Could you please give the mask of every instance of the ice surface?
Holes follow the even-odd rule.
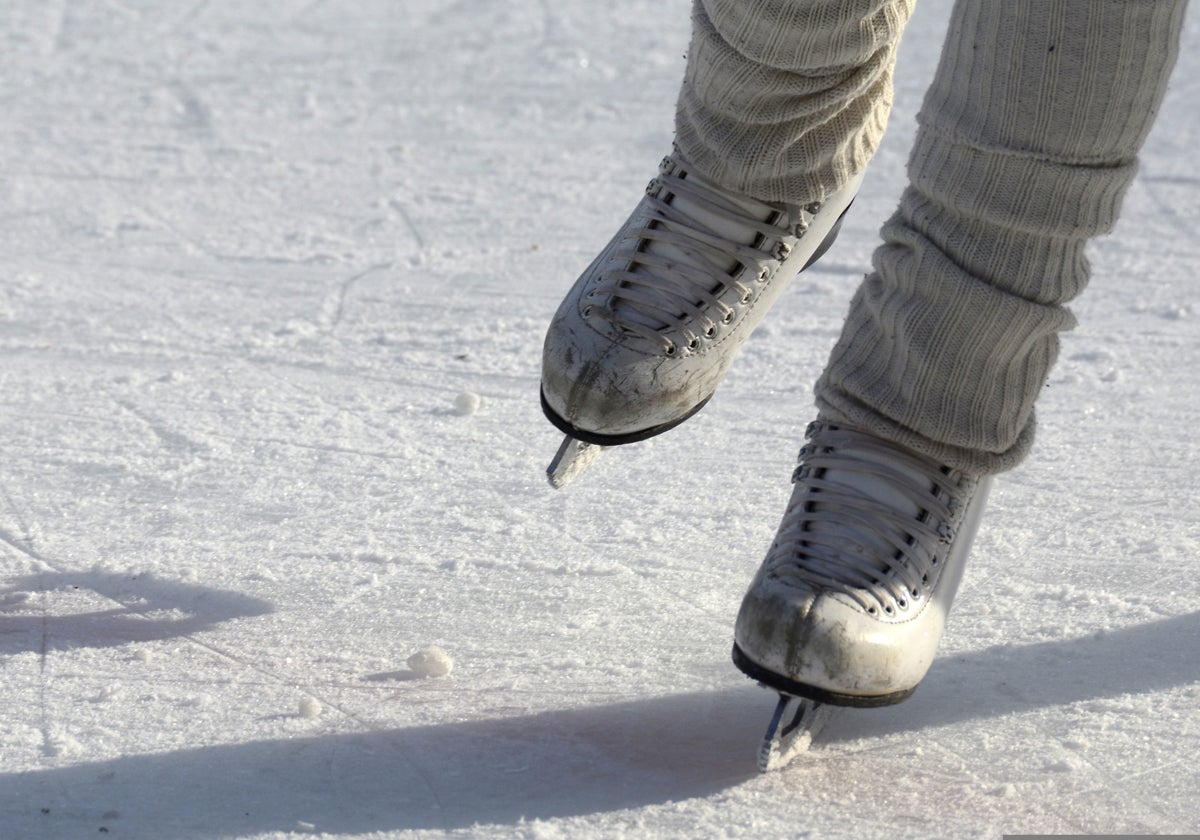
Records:
[[[541,418],[537,392],[542,332],[565,289],[624,218],[669,146],[672,109],[687,47],[688,3],[645,0],[477,3],[291,0],[270,3],[16,0],[0,9],[0,452],[0,835],[21,839],[112,835],[137,838],[730,836],[951,837],[1060,832],[1197,833],[1200,784],[1200,497],[1197,140],[1200,135],[1200,10],[1193,4],[1181,63],[1116,232],[1092,249],[1095,277],[1040,406],[1040,441],[1031,461],[999,482],[939,660],[913,700],[896,708],[840,714],[807,760],[760,779],[754,754],[774,701],[728,664],[732,615],[781,515],[816,376],[900,187],[915,114],[941,43],[947,0],[923,1],[904,40],[891,130],[834,250],[783,298],[708,408],[671,434],[611,453],[577,486],[555,493],[542,473],[562,435]],[[427,643],[453,650],[457,667],[445,680],[413,680],[404,658]],[[455,410],[461,394],[479,395],[484,411]],[[302,696],[323,712],[297,715]]]

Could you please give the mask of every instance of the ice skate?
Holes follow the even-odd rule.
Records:
[[[825,200],[802,207],[763,202],[729,192],[691,172],[678,154],[667,157],[632,215],[568,293],[551,322],[544,345],[541,397],[545,416],[568,437],[551,473],[552,484],[560,486],[583,469],[570,456],[576,449],[593,461],[597,450],[571,446],[576,441],[600,447],[632,443],[666,431],[693,415],[708,401],[746,339],[790,281],[829,247],[861,180],[861,174]]]
[[[832,706],[876,707],[900,702],[909,696],[930,667],[984,507],[991,479],[965,475],[867,433],[818,421],[810,426],[794,478],[795,489],[773,544],[742,602],[735,629],[734,662],[744,673],[786,698],[803,698],[811,720],[817,709]],[[790,732],[782,733],[782,698],[762,749],[786,735],[794,742],[802,741],[808,723],[801,718]]]

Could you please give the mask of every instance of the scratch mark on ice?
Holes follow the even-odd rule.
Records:
[[[327,296],[322,306],[321,312],[318,318],[318,327],[327,335],[332,333],[340,326],[345,314],[346,303],[354,286],[363,279],[378,271],[386,270],[391,267],[391,263],[381,263],[373,265],[341,282],[337,288]]]

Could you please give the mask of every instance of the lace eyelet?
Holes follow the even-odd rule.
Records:
[[[671,357],[675,356],[678,350],[677,346],[673,343],[668,343],[664,351],[666,356]]]
[[[722,321],[721,321],[723,325],[728,325],[732,323],[735,317],[736,313],[732,310],[731,310],[722,316]]]

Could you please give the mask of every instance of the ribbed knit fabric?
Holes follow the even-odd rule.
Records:
[[[805,204],[823,199],[864,168],[882,138],[892,100],[892,72],[900,32],[910,16],[914,0],[694,0],[693,34],[676,116],[676,146],[694,168],[726,188],[764,200]]]
[[[994,473],[1013,467],[1028,453],[1034,431],[1034,404],[1057,354],[1059,333],[1075,324],[1065,304],[1083,290],[1090,272],[1083,250],[1089,239],[1111,229],[1136,168],[1135,158],[1156,114],[1177,52],[1186,0],[959,0],[955,7],[940,64],[919,116],[919,131],[909,165],[910,183],[874,257],[873,270],[855,296],[839,342],[817,387],[818,406],[827,419],[857,425],[972,473]]]

